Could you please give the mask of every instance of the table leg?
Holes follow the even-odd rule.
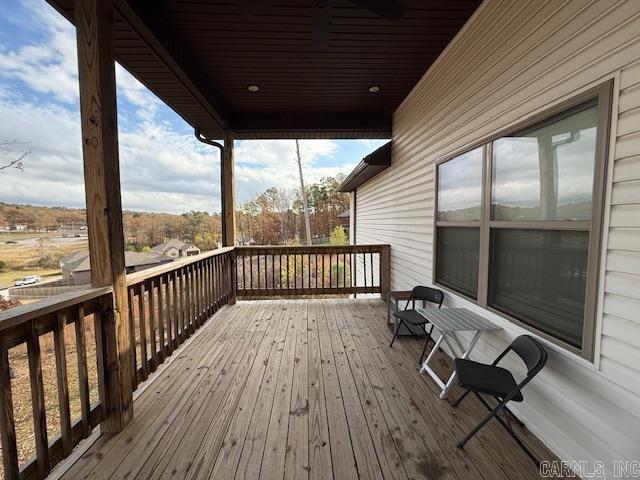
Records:
[[[461,348],[462,354],[459,358],[465,359],[468,358],[470,353],[475,346],[481,334],[481,331],[476,331],[473,337],[466,350],[462,349],[462,344],[455,332],[451,332],[452,335],[459,347]],[[456,378],[455,367],[453,372],[440,394],[440,399],[445,399],[447,396],[455,381]],[[448,340],[446,340],[447,344],[452,351],[455,359],[456,353],[452,346]]]
[[[436,373],[429,365],[429,363],[437,351],[444,338],[441,332],[440,338],[436,342],[433,348],[423,363],[420,372],[426,372],[436,383],[441,389],[445,387],[444,382],[440,379]]]
[[[429,363],[437,351],[444,338],[442,334],[441,334],[440,338],[437,340],[434,346],[429,354],[423,363],[420,371],[421,373],[425,371],[430,370]]]

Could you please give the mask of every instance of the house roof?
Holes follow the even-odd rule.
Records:
[[[125,251],[125,267],[133,267],[160,264],[173,261],[174,260],[161,253],[155,252],[143,252]],[[73,272],[90,271],[90,259],[88,251],[80,251],[61,258],[60,262],[60,266],[62,270]]]
[[[390,138],[391,118],[394,111],[477,8],[482,0],[416,0],[376,1],[330,0],[328,8],[310,0],[290,0],[286,2],[270,0],[162,0],[114,0],[114,53],[116,60],[194,127],[211,138],[221,138],[225,130],[234,131],[236,139],[257,138]],[[75,0],[47,0],[73,23]],[[395,20],[374,12],[376,7],[386,9],[387,3],[401,3],[405,11]],[[260,87],[256,92],[248,91],[250,84]],[[371,86],[380,87],[378,92],[369,92]]]
[[[167,241],[155,246],[151,249],[156,252],[160,252],[164,253],[174,248],[180,251],[183,251],[192,248],[197,248],[190,244],[182,241],[178,239],[171,239]]]
[[[370,154],[363,158],[361,162],[358,164],[337,189],[340,192],[349,192],[354,191],[363,184],[373,178],[391,165],[391,158],[392,142],[388,142]]]

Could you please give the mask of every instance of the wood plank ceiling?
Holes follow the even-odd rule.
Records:
[[[114,49],[117,60],[190,124],[210,137],[220,138],[225,129],[233,130],[237,138],[390,138],[392,113],[479,5],[480,0],[401,0],[407,10],[397,22],[378,16],[348,0],[330,0],[327,44],[319,46],[313,42],[312,26],[315,0],[256,1],[156,0],[114,0],[116,8],[114,35]],[[73,23],[73,0],[48,0],[62,13]],[[249,92],[248,85],[258,85],[258,92]],[[379,86],[379,92],[369,93],[370,86]]]

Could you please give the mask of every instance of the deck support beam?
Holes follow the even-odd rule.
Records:
[[[113,302],[107,302],[100,311],[101,343],[98,347],[102,358],[104,385],[103,399],[106,415],[102,425],[102,432],[120,432],[133,416],[133,406],[130,353],[132,346],[128,328],[128,312],[118,148],[115,66],[113,52],[113,0],[75,0],[75,18],[77,34],[83,155],[87,215],[92,286],[113,286]]]
[[[234,161],[234,137],[232,132],[226,132],[224,140],[224,148],[222,154],[221,170],[222,224],[222,242],[224,247],[235,246],[235,196]]]

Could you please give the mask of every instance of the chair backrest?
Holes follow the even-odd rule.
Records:
[[[412,289],[411,298],[413,300],[422,300],[437,304],[440,308],[442,304],[444,299],[444,293],[440,290],[434,288],[422,286],[417,286]]]
[[[539,342],[529,335],[521,335],[514,339],[508,348],[516,353],[523,361],[527,367],[529,377],[533,376],[543,368],[546,363],[548,356],[547,352]]]

